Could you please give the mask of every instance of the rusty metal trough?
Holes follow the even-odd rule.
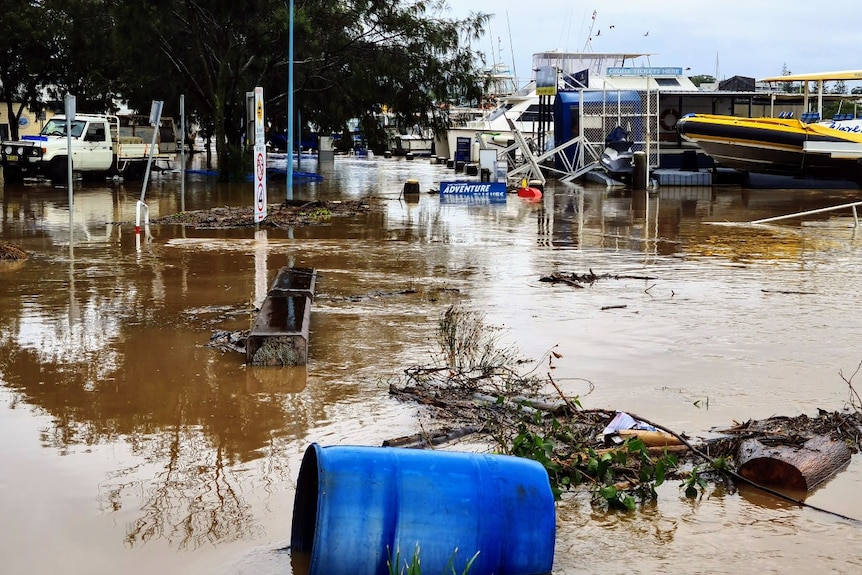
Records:
[[[308,351],[308,340],[311,304],[314,296],[316,273],[313,268],[282,267],[279,271],[263,303],[246,341],[247,362],[252,365],[280,366],[289,365],[303,365],[307,363]]]

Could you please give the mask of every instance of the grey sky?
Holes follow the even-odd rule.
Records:
[[[566,0],[449,0],[449,17],[464,17],[471,11],[495,14],[488,27],[489,35],[476,46],[490,57],[513,67],[519,79],[529,80],[533,53],[547,50],[651,53],[650,65],[690,68],[687,74],[718,74],[719,79],[740,75],[760,78],[781,74],[784,65],[794,73],[862,69],[862,3],[857,0],[833,0],[827,3],[792,0],[724,0],[720,2],[700,0],[674,0],[595,2],[591,4]],[[591,37],[589,33],[594,9],[596,16]]]

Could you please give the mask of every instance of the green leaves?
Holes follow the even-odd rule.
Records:
[[[166,115],[176,115],[180,93],[186,97],[186,114],[218,141],[239,147],[245,120],[245,93],[260,85],[264,88],[267,122],[275,132],[284,132],[287,122],[290,14],[284,0],[253,0],[249,2],[201,2],[190,0],[48,0],[19,3],[0,20],[0,90],[8,101],[24,101],[37,110],[37,99],[46,87],[56,87],[54,97],[70,90],[78,96],[79,111],[106,112],[116,96],[134,109],[148,111],[152,99],[166,102]],[[478,55],[470,46],[481,34],[490,16],[478,13],[461,20],[446,18],[444,1],[295,0],[294,9],[294,44],[293,79],[296,115],[325,133],[342,130],[348,119],[359,118],[371,137],[377,136],[375,112],[384,107],[409,126],[444,128],[437,106],[457,98],[478,101],[481,95]],[[227,146],[217,146],[221,168],[227,166]]]

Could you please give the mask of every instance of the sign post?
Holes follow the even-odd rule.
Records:
[[[72,220],[73,200],[73,171],[72,160],[73,156],[72,149],[72,135],[71,131],[76,112],[76,97],[70,94],[66,94],[64,100],[66,123],[67,155],[67,165],[68,193],[70,216],[70,221]]]
[[[266,164],[266,155],[264,121],[263,87],[256,87],[254,91],[254,134],[255,138],[254,149],[254,220],[257,225],[267,217]]]

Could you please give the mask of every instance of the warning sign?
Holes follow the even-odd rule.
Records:
[[[266,149],[264,145],[255,145],[254,150],[255,165],[254,176],[255,203],[254,207],[255,219],[255,223],[261,223],[267,216],[267,202],[266,179]]]
[[[265,144],[264,108],[263,99],[263,87],[256,87],[254,91],[255,137],[255,146]]]

